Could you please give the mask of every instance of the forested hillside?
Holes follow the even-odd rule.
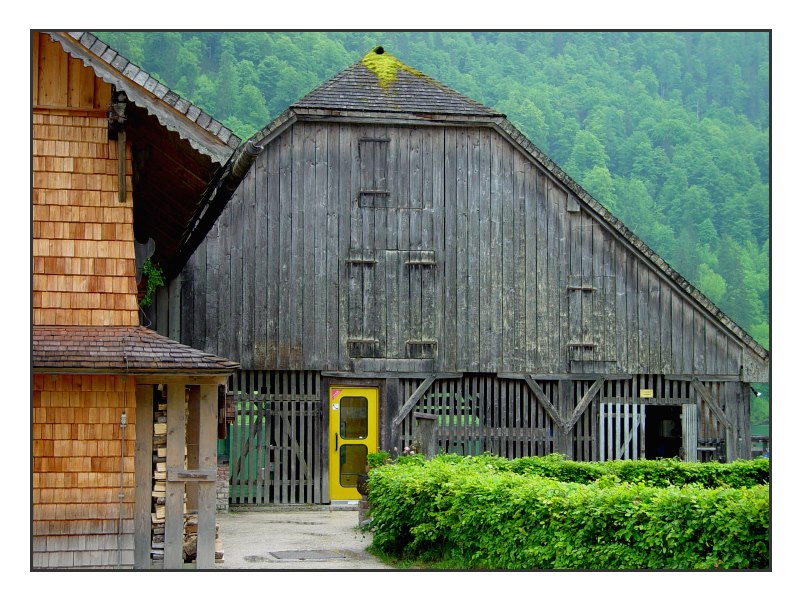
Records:
[[[97,35],[246,139],[306,93],[380,44],[399,59],[464,94],[502,112],[541,149],[765,347],[769,348],[769,135],[770,77],[769,35],[763,32],[543,32],[379,32],[105,32]],[[754,406],[754,422],[768,417],[764,403]]]

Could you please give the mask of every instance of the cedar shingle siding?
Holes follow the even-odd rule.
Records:
[[[220,166],[204,156],[201,162],[208,170],[197,174],[196,187],[182,190],[180,211],[168,204],[176,194],[173,171],[162,169],[153,174],[154,160],[133,186],[132,151],[137,135],[129,136],[124,153],[125,198],[120,202],[117,143],[109,138],[108,112],[112,85],[95,74],[98,68],[113,80],[113,67],[94,56],[81,55],[90,40],[92,50],[120,65],[120,57],[102,43],[78,34],[83,46],[65,33],[32,33],[33,100],[32,129],[33,297],[32,364],[33,369],[32,418],[32,568],[149,567],[152,452],[145,450],[152,441],[154,386],[170,376],[169,388],[179,401],[190,394],[187,383],[206,388],[204,428],[216,432],[216,416],[209,406],[216,403],[217,387],[237,364],[182,345],[140,325],[134,243],[134,219],[141,228],[143,219],[134,215],[134,204],[147,202],[147,183],[169,194],[167,199],[149,197],[150,203],[175,215],[176,229],[162,230],[160,240],[180,237],[205,185],[202,179]],[[239,139],[209,120],[205,131],[153,97],[168,91],[140,69],[134,82],[118,79],[147,109],[176,121],[170,132],[139,107],[130,103],[131,115],[141,117],[131,132],[171,147],[177,136],[201,135],[207,151],[223,162],[233,153],[220,136],[235,147]],[[199,153],[193,140],[183,144],[183,158],[192,161]],[[214,438],[203,442],[208,461],[216,461]],[[180,505],[171,519],[180,523],[178,546],[182,546],[183,511]],[[182,453],[185,443],[183,430],[175,429],[175,440]],[[203,564],[208,564],[208,551],[203,551]],[[124,431],[120,425],[124,415],[128,423]]]

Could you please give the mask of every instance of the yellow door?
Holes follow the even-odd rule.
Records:
[[[330,432],[329,447],[330,451],[329,484],[330,500],[358,500],[362,497],[356,488],[359,474],[366,474],[367,454],[377,451],[378,443],[378,388],[332,387],[330,391],[329,403],[330,419]]]

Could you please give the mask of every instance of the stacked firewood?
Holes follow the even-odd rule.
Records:
[[[192,562],[196,560],[197,550],[197,533],[198,523],[196,514],[187,514],[184,521],[185,525],[184,531],[185,533],[183,551],[184,562]],[[219,536],[219,524],[217,523],[215,527],[215,563],[224,563],[224,553],[222,541]]]
[[[164,555],[166,495],[166,444],[167,422],[166,402],[163,397],[158,401],[157,409],[154,413],[153,462],[153,480],[151,520],[152,528],[151,559],[155,561],[163,561]]]

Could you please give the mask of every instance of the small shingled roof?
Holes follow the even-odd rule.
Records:
[[[199,374],[224,373],[233,371],[239,367],[238,363],[188,347],[141,326],[122,327],[116,326],[48,326],[34,325],[32,334],[32,367],[35,372],[64,372],[93,371],[139,373],[193,372]]]
[[[89,32],[72,32],[47,32],[53,40],[60,42],[65,51],[93,69],[98,77],[126,92],[130,101],[158,119],[162,126],[177,133],[195,149],[210,157],[219,164],[225,164],[242,140],[200,108],[185,99]]]
[[[447,115],[465,115],[475,117],[503,117],[500,113],[458,93],[432,78],[404,64],[379,46],[372,50],[359,61],[325,82],[294,104],[290,108],[378,112],[413,113]]]

